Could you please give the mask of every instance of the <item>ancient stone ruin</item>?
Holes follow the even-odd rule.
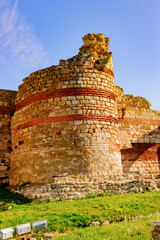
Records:
[[[47,196],[54,198],[61,196],[65,198],[69,196],[84,196],[89,193],[95,193],[103,191],[118,192],[141,191],[147,188],[156,189],[154,179],[158,179],[160,172],[160,111],[150,110],[150,104],[146,99],[123,94],[123,89],[115,86],[112,59],[112,53],[108,52],[109,44],[109,39],[102,34],[88,34],[83,37],[84,44],[77,55],[67,60],[60,60],[59,66],[54,66],[34,72],[28,77],[24,79],[18,91],[0,90],[0,129],[1,133],[0,144],[0,183],[9,182],[10,186],[19,186],[30,183],[29,187],[21,190],[24,194],[31,193],[37,198],[43,197],[42,191]]]

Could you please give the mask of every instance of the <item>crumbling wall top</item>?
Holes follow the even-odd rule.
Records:
[[[134,96],[130,94],[124,94],[123,92],[123,88],[121,88],[118,86],[116,86],[116,93],[118,105],[119,103],[124,109],[124,107],[128,109],[130,108],[134,108],[135,107],[141,109],[146,109],[150,110],[151,105],[150,102],[143,97],[138,96]]]
[[[79,49],[81,53],[88,52],[96,51],[96,52],[100,53],[104,53],[108,52],[109,46],[109,38],[105,38],[103,33],[96,34],[92,34],[90,33],[88,34],[87,34],[82,38],[84,43],[84,45]]]
[[[90,34],[86,34],[83,38],[84,44],[79,50],[79,54],[67,60],[60,60],[59,66],[66,66],[70,68],[70,66],[83,66],[83,68],[97,69],[97,70],[112,74],[113,75],[112,57],[112,53],[108,52],[109,46],[109,38],[105,38],[103,33],[96,34],[94,34],[88,33]]]
[[[130,117],[139,117],[149,119],[160,119],[160,111],[151,109],[151,104],[148,100],[143,97],[138,96],[134,96],[130,94],[124,94],[123,92],[123,88],[121,88],[118,86],[116,86],[116,93],[117,103],[117,107],[119,118]]]

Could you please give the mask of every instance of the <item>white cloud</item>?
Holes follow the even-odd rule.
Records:
[[[12,26],[15,15],[16,10],[18,2],[18,0],[16,0],[12,9],[11,15],[9,23],[8,32],[12,29]]]
[[[0,62],[2,65],[6,64],[10,64],[10,70],[18,71],[22,71],[28,69],[37,69],[44,66],[48,63],[47,54],[43,49],[42,45],[38,39],[33,31],[32,27],[26,22],[24,18],[20,13],[18,9],[18,0],[0,0]]]

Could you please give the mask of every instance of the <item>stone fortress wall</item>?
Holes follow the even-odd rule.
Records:
[[[70,186],[69,191],[76,186],[77,191],[86,192],[88,188],[93,190],[95,188],[94,192],[108,188],[115,191],[114,182],[108,184],[108,180],[118,180],[117,187],[126,189],[130,180],[130,186],[134,185],[132,176],[127,177],[125,183],[122,174],[135,173],[140,174],[141,178],[150,179],[159,177],[160,171],[160,111],[150,110],[150,104],[146,99],[123,94],[123,90],[119,87],[115,87],[112,59],[112,53],[108,52],[109,38],[104,38],[104,34],[87,34],[83,39],[84,43],[79,52],[75,57],[67,60],[60,60],[59,66],[54,66],[34,72],[28,77],[24,79],[17,92],[13,91],[1,90],[0,115],[6,127],[0,126],[0,130],[2,133],[2,138],[0,139],[1,161],[0,181],[4,182],[8,174],[8,169],[11,168],[9,173],[10,185],[14,186],[23,184],[27,182],[36,183],[51,183],[55,193],[63,192],[63,189],[68,189],[68,183]],[[136,186],[150,184],[149,182],[140,184],[137,181]],[[15,108],[15,111],[11,121],[11,128],[10,125],[10,118]]]
[[[8,182],[8,177],[10,165],[10,152],[12,151],[11,142],[10,122],[11,116],[13,113],[15,109],[15,103],[14,105],[16,95],[16,91],[14,91],[4,90],[0,89],[0,184]]]
[[[119,122],[118,125],[120,139],[121,151],[123,170],[124,173],[136,172],[141,175],[142,178],[150,179],[159,177],[160,171],[160,111],[150,109],[151,104],[144,98],[140,97],[135,97],[132,95],[124,95],[123,91],[120,87],[116,87],[117,97],[117,105]]]

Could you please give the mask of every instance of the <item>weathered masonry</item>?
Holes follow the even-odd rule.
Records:
[[[151,104],[145,99],[141,97],[135,97],[131,95],[123,95],[123,89],[117,87],[117,105],[119,121],[118,126],[120,139],[123,170],[124,173],[128,173],[137,172],[143,178],[151,179],[158,178],[160,173],[160,111],[151,110],[150,107]]]
[[[28,182],[43,182],[56,176],[73,175],[80,175],[100,177],[110,174],[121,174],[122,170],[118,132],[118,125],[116,100],[112,59],[112,54],[108,52],[108,38],[104,38],[102,34],[98,35],[88,35],[83,38],[85,44],[81,48],[79,54],[71,59],[65,61],[61,60],[59,66],[55,66],[32,73],[19,88],[16,99],[16,110],[11,122],[12,140],[12,145],[10,179],[10,185],[19,185]]]
[[[8,177],[10,165],[10,152],[12,151],[11,142],[11,137],[10,124],[11,116],[13,115],[15,107],[15,103],[14,105],[16,95],[16,91],[2,90],[0,90],[0,183],[4,183],[8,182]]]
[[[146,99],[123,94],[123,89],[115,86],[112,59],[112,53],[108,51],[109,45],[109,38],[104,38],[104,34],[88,34],[83,37],[84,44],[77,55],[67,60],[60,60],[59,66],[54,66],[34,72],[28,77],[24,79],[17,92],[5,90],[1,90],[0,100],[0,129],[2,136],[0,140],[0,182],[5,182],[8,176],[8,171],[10,167],[9,178],[10,185],[15,186],[23,184],[27,182],[36,183],[48,183],[56,181],[68,182],[68,176],[73,180],[72,184],[74,185],[76,181],[90,181],[94,182],[95,178],[99,183],[102,179],[113,178],[117,176],[119,180],[125,174],[137,173],[141,178],[148,179],[153,179],[158,178],[160,171],[160,111],[150,110],[150,104]]]

